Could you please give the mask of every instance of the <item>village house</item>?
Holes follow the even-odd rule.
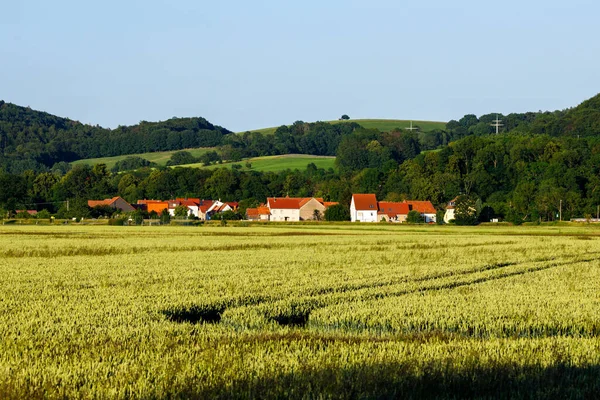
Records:
[[[210,219],[210,216],[208,215],[208,211],[211,207],[213,203],[213,200],[201,200],[198,204],[198,218],[201,220],[206,220]]]
[[[246,208],[246,219],[253,221],[269,221],[271,214],[270,209],[266,205],[262,205],[256,208]]]
[[[351,222],[378,222],[378,206],[376,196],[375,194],[353,194],[350,207]]]
[[[300,206],[301,198],[291,198],[267,198],[267,206],[270,210],[271,216],[269,221],[300,221]]]
[[[382,201],[378,203],[378,217],[379,221],[385,220],[383,221],[402,223],[406,221],[408,214],[410,210],[408,204],[403,202],[390,202]]]
[[[237,210],[238,206],[238,202],[222,202],[219,200],[214,201],[207,211],[208,219],[213,219],[213,215],[229,211],[233,211]]]
[[[303,198],[300,202],[300,220],[320,220],[324,218],[324,213],[326,209],[322,198]]]
[[[430,201],[423,201],[405,200],[404,203],[408,204],[410,211],[414,210],[420,213],[426,223],[435,223],[437,218],[436,213],[436,209]]]
[[[455,209],[456,201],[458,197],[456,197],[450,201],[447,206],[446,209],[444,216],[444,222],[446,223],[450,223],[450,221],[455,219]]]
[[[110,199],[100,200],[88,200],[88,207],[93,208],[99,206],[107,206],[119,211],[126,212],[130,212],[135,211],[135,208],[121,197],[117,196]]]

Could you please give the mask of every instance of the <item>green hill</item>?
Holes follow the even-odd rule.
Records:
[[[110,169],[118,162],[130,157],[140,157],[157,164],[164,166],[174,153],[182,150],[174,150],[172,151],[154,152],[107,157],[97,158],[83,159],[72,162],[73,165],[81,164],[88,165],[93,165],[102,163],[108,165],[106,166]],[[204,148],[183,149],[191,154],[196,158],[207,152],[216,149],[214,148],[208,147]]]
[[[190,164],[175,166],[174,168],[178,167],[195,168],[206,168],[211,169],[223,167],[231,168],[236,164],[240,165],[244,171],[275,172],[288,169],[295,170],[293,169],[305,170],[308,164],[313,163],[319,168],[329,169],[330,168],[335,168],[335,157],[297,154],[285,154],[287,155],[268,156],[251,158],[238,162],[230,162],[205,166],[202,164]],[[246,164],[251,162],[251,168],[247,168]]]
[[[410,127],[411,120],[383,119],[351,119],[349,120],[343,120],[323,121],[332,124],[339,124],[355,122],[367,129],[377,129],[383,132],[390,131],[398,128],[402,129]],[[446,126],[446,122],[434,121],[420,121],[412,120],[413,127],[417,127],[422,131],[430,131],[438,129],[444,130]],[[252,132],[258,132],[264,134],[273,134],[278,127],[271,127],[249,131]]]

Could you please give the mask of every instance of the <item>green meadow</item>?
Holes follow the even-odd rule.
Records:
[[[290,169],[292,170],[296,169],[303,170],[311,163],[315,164],[319,168],[327,169],[331,168],[335,168],[335,157],[319,156],[295,154],[258,157],[246,159],[239,162],[229,162],[221,164],[217,164],[206,166],[200,163],[196,164],[189,164],[178,166],[179,167],[206,168],[211,169],[224,167],[231,168],[235,165],[241,165],[240,169],[245,171],[274,172]],[[250,168],[247,167],[247,163],[251,164]]]
[[[101,163],[106,164],[109,169],[113,167],[116,163],[129,157],[140,157],[157,164],[164,166],[171,157],[173,153],[180,151],[186,151],[190,153],[195,157],[198,157],[207,152],[214,150],[214,148],[194,148],[190,149],[176,150],[171,151],[143,153],[99,158],[83,159],[72,162],[73,165],[81,164],[90,165],[100,164]]]
[[[385,119],[349,119],[351,120],[340,121],[342,120],[324,121],[325,122],[335,124],[355,122],[364,127],[370,129],[377,129],[383,132],[391,131],[398,128],[402,129],[410,127],[411,120]],[[438,129],[445,129],[446,125],[446,122],[432,121],[422,121],[412,120],[413,127],[417,127],[422,131],[430,131]],[[258,132],[264,134],[274,134],[274,133],[278,127],[271,127],[254,130],[250,132]]]

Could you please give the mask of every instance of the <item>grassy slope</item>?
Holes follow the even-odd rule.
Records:
[[[203,154],[214,149],[215,148],[195,148],[191,149],[179,150],[160,152],[154,152],[138,154],[124,155],[119,156],[98,158],[77,160],[72,163],[73,165],[82,164],[93,165],[101,163],[106,164],[108,168],[112,168],[117,162],[123,160],[128,157],[132,157],[137,156],[146,159],[159,165],[166,165],[172,154],[178,151],[186,151],[191,153],[194,157],[198,157]]]
[[[309,163],[314,163],[317,167],[326,169],[331,168],[335,168],[335,157],[329,157],[308,155],[296,154],[285,155],[258,157],[244,160],[236,163],[226,163],[208,166],[205,167],[201,164],[190,164],[180,166],[182,167],[207,168],[214,169],[212,168],[226,167],[231,168],[233,164],[238,164],[242,166],[242,170],[250,170],[264,172],[272,172],[290,169],[295,169],[304,170]],[[246,168],[247,161],[252,164],[251,169]]]
[[[333,124],[352,122],[357,123],[365,128],[374,129],[378,129],[381,131],[389,131],[398,128],[406,128],[410,126],[411,120],[382,119],[353,119],[346,121],[341,121],[337,120],[331,121],[324,121]],[[417,126],[421,128],[422,131],[430,131],[436,129],[445,129],[446,122],[430,121],[419,121],[413,120],[413,127]],[[263,134],[273,134],[278,127],[271,127],[250,131],[253,132],[259,132]]]
[[[284,161],[280,159],[276,160],[269,157],[261,157],[256,159],[257,165],[251,169],[263,171],[276,171],[288,168],[293,169],[295,168],[304,169],[308,163],[313,162],[320,168],[326,168],[333,167],[333,158],[329,159],[324,159],[311,156],[286,155],[277,157],[288,157],[289,159]],[[180,150],[171,151],[147,153],[78,160],[73,162],[72,165],[82,164],[93,165],[101,163],[106,164],[108,168],[112,168],[117,162],[129,157],[136,156],[141,157],[161,165],[165,165],[173,153]],[[341,121],[337,120],[325,122],[335,124],[351,122],[355,122],[366,128],[373,129],[378,129],[381,131],[389,131],[396,128],[405,128],[410,126],[410,120],[378,119],[354,119],[356,120]],[[428,131],[436,129],[445,129],[446,122],[424,121],[412,121],[414,126],[420,127],[422,131]],[[184,149],[191,153],[194,157],[198,157],[214,148],[193,148],[195,149]],[[266,134],[273,134],[278,127],[271,127],[251,131]],[[190,167],[202,167],[202,164],[189,164]],[[301,158],[311,158],[310,162]]]

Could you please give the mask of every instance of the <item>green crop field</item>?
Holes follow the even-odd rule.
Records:
[[[246,159],[240,162],[230,163],[216,164],[208,166],[203,166],[203,164],[188,164],[177,167],[207,168],[211,169],[223,167],[231,168],[233,165],[237,164],[241,166],[241,170],[247,171],[251,170],[263,172],[275,172],[288,169],[295,170],[293,169],[305,170],[308,164],[313,163],[319,168],[329,169],[330,168],[335,168],[335,157],[306,155],[300,154],[286,154],[286,155],[258,157]],[[251,162],[251,169],[246,166],[247,162]]]
[[[214,150],[216,148],[194,148],[190,149],[159,152],[153,152],[137,154],[125,155],[110,157],[83,159],[72,162],[73,165],[81,164],[90,165],[100,164],[101,163],[106,164],[109,169],[113,167],[116,163],[129,157],[140,157],[157,164],[164,166],[171,157],[173,153],[180,151],[186,151],[190,153],[195,157],[198,157],[207,152]]]
[[[328,224],[209,227],[0,226],[0,399],[72,398],[261,398],[597,398],[600,388],[600,230],[593,227],[459,227]]]
[[[357,123],[365,128],[374,129],[378,129],[383,132],[390,131],[400,127],[401,129],[410,127],[411,121],[409,120],[383,119],[353,119],[345,121],[336,120],[330,121],[324,121],[333,124],[353,122]],[[445,129],[446,125],[446,122],[432,121],[420,121],[412,120],[413,127],[419,127],[421,131],[430,131],[438,129]],[[272,127],[260,129],[250,131],[253,132],[259,132],[266,135],[274,134],[277,128],[278,127]]]

